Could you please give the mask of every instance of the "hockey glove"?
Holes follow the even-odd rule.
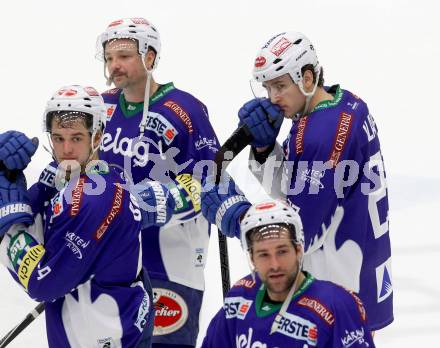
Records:
[[[141,209],[142,219],[142,229],[152,226],[156,226],[161,227],[167,223],[172,217],[175,206],[175,201],[168,188],[164,185],[156,181],[147,181],[149,182],[138,184],[136,185],[132,193],[139,198],[139,205]]]
[[[29,225],[33,223],[33,217],[32,210],[30,206],[30,202],[26,188],[26,182],[23,173],[18,174],[16,182],[12,183],[8,180],[4,171],[0,171],[0,240],[9,229],[13,225],[21,222]]]
[[[214,184],[215,180],[215,176],[209,176],[206,180],[203,186],[201,202],[202,204],[202,213],[209,222],[217,225],[217,226],[223,234],[229,237],[235,237],[240,238],[240,217],[250,208],[251,204],[235,184],[235,182],[229,177],[223,181],[218,185]]]
[[[29,139],[25,134],[17,131],[8,131],[0,135],[0,159],[9,170],[22,170],[26,168],[38,147],[38,138]]]
[[[245,103],[238,113],[239,119],[240,119],[239,126],[246,124],[254,139],[251,143],[252,146],[259,148],[271,145],[275,142],[277,136],[284,118],[279,106],[271,103],[269,99],[265,98],[256,98]]]

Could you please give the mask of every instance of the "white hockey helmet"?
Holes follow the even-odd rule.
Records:
[[[294,243],[299,245],[304,249],[304,237],[303,228],[300,216],[296,210],[286,202],[275,200],[269,200],[254,205],[248,210],[240,224],[242,246],[245,251],[249,251],[248,240],[248,233],[256,228],[270,225],[281,224],[286,224],[293,227],[294,235],[291,236]]]
[[[160,35],[157,29],[150,22],[143,18],[124,18],[126,19],[121,19],[111,22],[104,32],[98,37],[97,44],[97,58],[104,61],[105,46],[108,41],[120,39],[133,39],[137,41],[138,45],[138,51],[140,55],[144,55],[148,52],[148,48],[153,48],[156,52],[156,57],[153,65],[153,69],[157,67],[160,57],[161,46]]]
[[[46,105],[44,113],[43,122],[44,131],[49,132],[48,116],[53,112],[70,112],[73,119],[76,113],[85,113],[93,116],[92,128],[88,130],[94,135],[98,130],[102,131],[104,130],[107,118],[107,114],[105,104],[100,94],[92,87],[76,85],[69,85],[61,88],[56,92],[53,95]]]
[[[254,79],[258,82],[262,82],[274,79],[288,73],[296,85],[302,83],[302,74],[301,69],[305,66],[309,64],[313,65],[317,80],[320,74],[321,69],[318,60],[314,47],[306,36],[298,32],[291,31],[281,33],[268,40],[260,50],[254,63],[253,74]]]

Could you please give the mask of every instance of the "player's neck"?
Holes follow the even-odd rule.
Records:
[[[144,102],[146,83],[146,79],[141,81],[137,84],[124,88],[123,91],[125,99],[128,102],[135,103]],[[150,83],[149,97],[151,97],[157,90],[159,86],[152,77]]]
[[[311,100],[308,110],[312,110],[316,107],[315,106],[324,101],[329,100],[333,100],[334,98],[334,96],[330,94],[322,87],[317,87],[317,89],[314,95]]]

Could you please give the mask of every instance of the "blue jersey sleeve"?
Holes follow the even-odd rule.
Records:
[[[123,203],[126,193],[121,186],[107,183],[105,191],[102,195],[90,195],[83,192],[86,179],[81,177],[78,183],[71,193],[71,199],[66,198],[69,196],[64,189],[54,197],[51,204],[46,212],[46,219],[44,225],[44,244],[40,244],[32,231],[20,230],[11,240],[9,248],[12,262],[21,284],[27,291],[31,297],[39,301],[51,301],[61,297],[89,279],[94,274],[93,269],[99,267],[99,260],[103,259],[106,253],[111,253],[112,249],[106,248],[106,239],[111,238],[115,233],[116,226],[122,222],[121,215]]]
[[[361,301],[356,294],[345,291],[341,291],[334,299],[334,308],[336,320],[334,326],[332,347],[338,347],[342,348],[349,347],[357,348],[364,347],[374,348],[375,347],[372,336],[367,324],[366,312]]]
[[[216,348],[235,347],[235,336],[230,327],[228,326],[232,323],[228,323],[227,322],[224,309],[220,309],[211,321],[209,325],[204,339],[202,344],[202,348]],[[228,320],[230,322],[233,320]]]

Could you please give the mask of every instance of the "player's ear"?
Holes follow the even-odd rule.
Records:
[[[311,92],[313,88],[314,84],[313,78],[313,74],[311,70],[305,70],[303,74],[303,85],[306,92]]]
[[[97,131],[94,136],[93,141],[93,147],[96,148],[98,147],[101,141],[102,136],[102,132],[101,131]]]
[[[156,58],[156,53],[152,50],[150,48],[145,56],[145,64],[148,69],[152,69],[153,64]]]

